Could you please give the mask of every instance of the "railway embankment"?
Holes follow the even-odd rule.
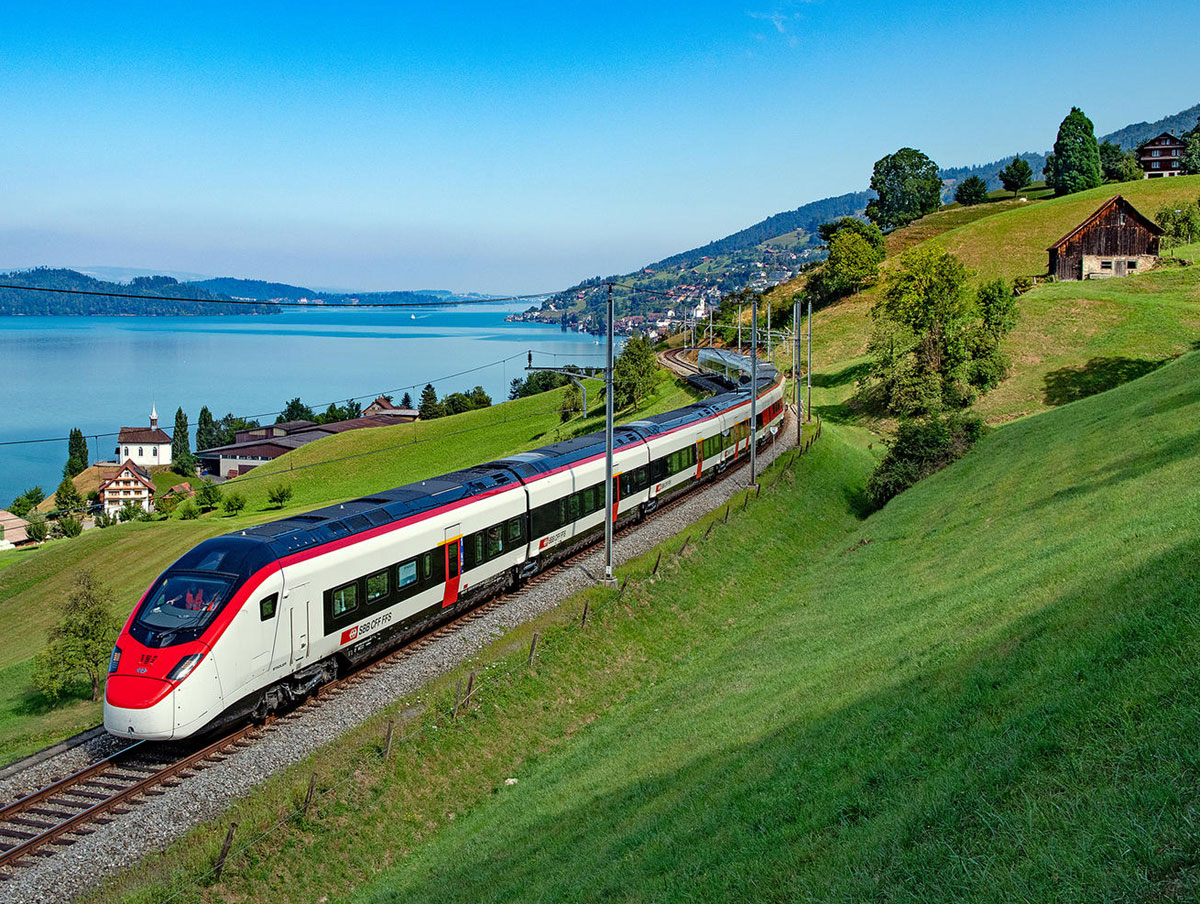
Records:
[[[272,724],[263,735],[245,746],[221,751],[219,762],[204,763],[202,772],[187,775],[180,784],[156,790],[156,796],[138,798],[131,813],[121,815],[43,860],[27,857],[0,887],[16,901],[50,901],[91,889],[97,881],[157,850],[206,819],[218,818],[235,799],[248,794],[276,771],[314,768],[309,760],[327,744],[335,757],[360,745],[362,732],[353,730],[374,713],[385,712],[400,723],[398,739],[415,731],[410,722],[438,712],[429,682],[447,683],[446,673],[458,674],[457,693],[462,694],[461,673],[467,672],[472,693],[462,712],[474,714],[496,690],[497,665],[505,649],[514,643],[509,633],[532,619],[548,617],[551,629],[537,655],[545,656],[558,616],[552,613],[564,600],[595,585],[594,576],[603,571],[600,551],[594,550],[573,559],[499,601],[465,617],[430,640],[421,642],[361,680],[356,678],[289,717]],[[748,470],[744,467],[665,506],[643,523],[620,531],[615,548],[617,562],[628,562],[663,543],[672,544],[682,531],[706,516],[715,528],[712,512],[724,506],[750,505],[744,490]],[[791,448],[795,434],[792,426],[760,454],[763,467]],[[339,788],[358,773],[329,774],[317,806],[331,788]],[[7,793],[33,791],[37,783],[17,775],[2,790]],[[263,841],[263,832],[246,823],[242,843]],[[700,527],[695,527],[688,542],[698,541]],[[379,740],[371,736],[367,746],[378,746]],[[592,621],[602,616],[598,607],[592,614]],[[778,469],[768,480],[780,479]]]
[[[1200,552],[1194,526],[1200,521],[1200,354],[1193,353],[1118,388],[1015,422],[986,436],[971,453],[862,520],[854,512],[874,456],[837,426],[763,496],[666,547],[625,564],[626,591],[591,590],[513,634],[471,665],[483,680],[471,706],[452,719],[458,670],[398,706],[422,705],[384,758],[387,712],[256,790],[221,818],[115,881],[93,900],[274,900],[284,888],[293,899],[381,901],[871,899],[1042,900],[1191,899],[1199,889],[1195,738],[1200,731]],[[219,883],[208,874],[231,823],[260,842],[232,856]],[[312,774],[319,794],[305,817],[280,820],[302,803]],[[541,637],[530,662],[531,632]]]

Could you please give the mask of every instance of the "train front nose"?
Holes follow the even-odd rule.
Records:
[[[114,736],[156,740],[170,740],[174,734],[174,702],[175,692],[171,683],[162,679],[131,675],[114,675],[109,676],[106,684],[104,710],[104,728]]]

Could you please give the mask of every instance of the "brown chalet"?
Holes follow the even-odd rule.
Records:
[[[1119,276],[1152,268],[1157,261],[1161,228],[1134,208],[1130,202],[1119,195],[1110,199],[1082,223],[1049,247],[1049,273],[1059,280],[1075,280]]]
[[[1137,149],[1138,158],[1147,179],[1176,176],[1181,175],[1181,161],[1186,145],[1185,141],[1169,132],[1165,132],[1146,142]]]

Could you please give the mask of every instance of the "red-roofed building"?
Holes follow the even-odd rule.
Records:
[[[1049,273],[1059,280],[1075,280],[1121,276],[1150,269],[1157,263],[1162,228],[1138,211],[1129,201],[1118,195],[1107,201],[1089,217],[1049,247]]]
[[[148,472],[128,458],[117,472],[100,483],[98,490],[101,504],[105,512],[111,516],[116,515],[125,504],[132,502],[148,512],[153,510],[155,486]]]
[[[156,408],[152,405],[149,427],[121,427],[115,452],[118,461],[131,461],[140,466],[170,465],[172,460],[172,438],[164,431],[159,429]]]
[[[384,396],[380,396],[364,409],[363,417],[387,417],[398,423],[408,422],[416,420],[419,415],[419,411],[409,408],[402,408],[395,405]]]

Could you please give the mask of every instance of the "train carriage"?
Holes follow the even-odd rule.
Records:
[[[113,651],[105,694],[105,727],[119,736],[158,739],[180,738],[248,717],[262,717],[375,654],[382,647],[396,645],[589,544],[604,527],[604,435],[594,434],[208,540],[183,556],[155,580],[129,618]],[[636,519],[664,499],[718,471],[750,449],[749,393],[743,389],[614,430],[614,519]],[[757,438],[764,440],[782,417],[782,382],[772,372],[760,381]]]

